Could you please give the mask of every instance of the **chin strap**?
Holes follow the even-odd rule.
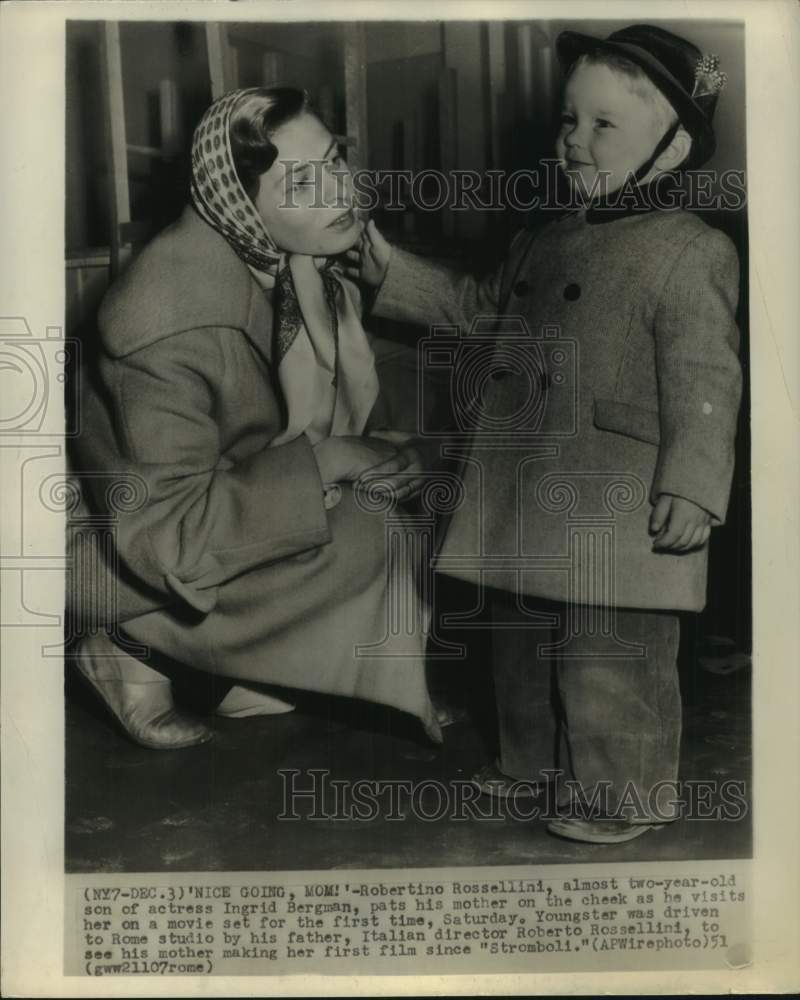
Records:
[[[650,170],[661,155],[668,147],[675,137],[681,125],[680,120],[676,120],[667,130],[657,144],[649,158],[638,168],[633,176],[637,184],[643,179]]]

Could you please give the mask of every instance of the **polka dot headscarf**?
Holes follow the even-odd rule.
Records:
[[[237,174],[230,145],[229,130],[231,116],[238,102],[253,89],[231,91],[220,98],[209,107],[194,132],[192,151],[191,199],[197,212],[216,230],[222,235],[245,262],[260,271],[275,275],[284,258],[268,232],[253,203],[244,189]]]
[[[258,87],[230,92],[211,104],[195,130],[192,149],[191,200],[199,215],[224,238],[241,259],[258,275],[253,275],[263,288],[270,288],[276,318],[273,337],[273,356],[287,412],[287,424],[271,443],[274,447],[305,433],[313,443],[329,435],[362,435],[379,391],[373,351],[362,325],[359,307],[343,287],[341,269],[334,259],[315,258],[279,251],[237,175],[229,140],[230,119],[239,101]],[[314,281],[322,281],[322,302],[314,290]]]

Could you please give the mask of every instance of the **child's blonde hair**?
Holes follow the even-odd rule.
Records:
[[[637,64],[615,53],[601,51],[580,55],[569,68],[567,79],[580,65],[604,65],[624,78],[630,90],[652,107],[662,133],[677,122],[678,116],[672,105],[663,93]]]

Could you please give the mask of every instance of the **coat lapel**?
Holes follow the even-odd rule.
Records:
[[[104,347],[112,356],[122,357],[177,333],[210,327],[240,329],[269,363],[272,356],[272,308],[266,292],[259,287],[246,266],[223,238],[188,205],[179,220],[156,237],[140,254],[107,293],[98,314]]]

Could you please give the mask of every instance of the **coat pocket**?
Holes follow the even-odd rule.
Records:
[[[657,446],[660,442],[660,422],[658,412],[637,405],[609,399],[596,399],[594,405],[594,425],[600,429],[625,435],[646,443]]]

